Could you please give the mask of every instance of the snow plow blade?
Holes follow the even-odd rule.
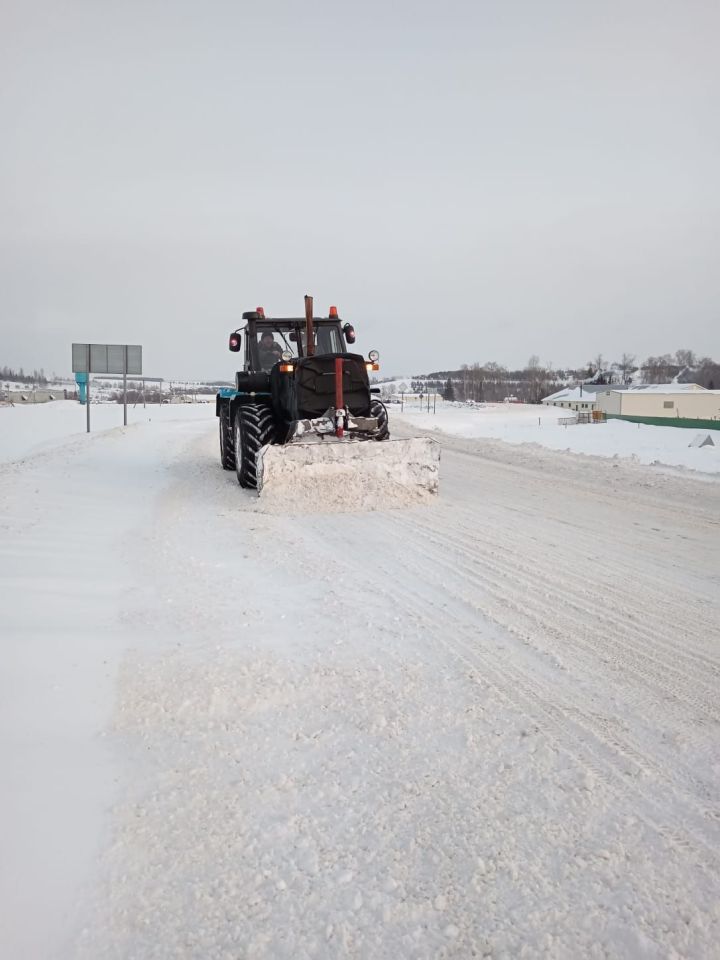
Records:
[[[258,459],[258,492],[264,504],[317,511],[399,507],[428,502],[438,493],[440,445],[429,437],[378,441],[335,440],[331,439],[265,446]]]

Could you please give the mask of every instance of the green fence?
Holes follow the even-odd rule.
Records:
[[[678,417],[652,417],[619,415],[607,413],[606,415],[607,419],[616,419],[625,421],[650,425],[700,429],[720,430],[720,420],[704,419],[694,419]]]

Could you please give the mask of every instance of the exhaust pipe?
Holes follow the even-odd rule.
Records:
[[[304,298],[305,304],[306,330],[306,356],[313,356],[315,351],[314,344],[313,313],[313,297],[306,294]]]

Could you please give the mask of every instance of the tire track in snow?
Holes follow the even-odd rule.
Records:
[[[531,514],[514,515],[519,513],[516,507],[507,501],[507,491],[502,491],[499,506],[486,502],[482,506],[482,532],[487,525],[497,547],[503,545],[496,535],[501,528],[505,537],[510,536],[516,546],[520,541],[524,553],[552,546],[554,550],[553,561],[577,572],[579,563],[586,573],[602,574],[604,568],[595,561],[612,562],[612,572],[625,573],[629,578],[636,574],[639,559],[645,569],[646,588],[652,589],[654,598],[667,602],[681,589],[690,589],[704,604],[717,602],[716,584],[720,584],[720,570],[717,566],[718,548],[713,549],[706,528],[702,542],[681,537],[684,554],[681,561],[676,558],[677,551],[658,547],[655,537],[643,532],[639,521],[632,538],[626,540],[617,538],[617,516],[611,513],[589,526],[558,519],[550,522],[544,514],[541,503]],[[476,527],[479,517],[476,509],[459,508],[453,511],[456,527],[464,521]],[[700,557],[695,551],[698,546],[704,547]],[[547,562],[541,553],[540,562]]]
[[[435,612],[435,605],[420,591],[396,579],[393,585],[393,596],[397,601],[397,588],[402,589],[406,611],[423,611],[422,621],[433,625],[431,636],[490,683],[498,694],[514,708],[533,720],[544,722],[558,749],[570,754],[579,766],[588,768],[617,796],[630,801],[631,808],[637,810],[636,800],[646,809],[645,822],[675,847],[684,847],[689,836],[693,841],[698,858],[702,861],[710,879],[720,867],[720,853],[717,847],[720,832],[716,831],[708,838],[700,829],[720,820],[717,810],[699,803],[697,798],[669,778],[665,770],[646,756],[628,747],[614,734],[610,735],[606,718],[599,723],[597,715],[590,714],[575,701],[570,708],[577,720],[570,719],[556,701],[561,699],[566,703],[568,699],[568,686],[561,690],[553,683],[543,688],[534,676],[520,667],[518,656],[502,659],[503,672],[496,669],[495,660],[477,640],[477,625],[445,610],[440,618]],[[638,786],[635,780],[628,782],[628,770],[618,768],[618,760],[634,764],[636,777],[651,769],[673,788],[673,802],[682,799],[687,815],[681,818],[659,803],[651,796],[656,784],[648,784],[649,793]],[[431,570],[414,562],[411,579],[426,583]],[[697,821],[693,827],[688,827],[688,819]],[[391,571],[388,567],[384,572],[390,579]]]
[[[533,517],[540,502],[547,518],[562,521],[565,517],[563,502],[558,500],[558,486],[566,482],[571,483],[573,499],[586,501],[587,508],[616,510],[618,494],[635,516],[642,516],[650,510],[655,518],[675,523],[681,515],[683,529],[693,529],[704,536],[709,528],[720,528],[720,477],[676,469],[658,469],[627,460],[587,457],[562,451],[552,451],[532,445],[515,445],[493,440],[471,440],[431,431],[422,431],[401,420],[394,422],[394,433],[400,436],[423,435],[440,440],[445,454],[452,456],[454,465],[451,481],[459,502],[467,501],[467,477],[477,478],[478,464],[482,470],[484,490],[495,484],[503,496],[517,483],[521,488],[529,482],[533,488],[533,499],[527,504],[515,504],[517,511]],[[622,537],[622,529],[615,532]]]
[[[679,664],[688,657],[665,631],[665,621],[659,620],[653,629],[645,628],[635,619],[628,620],[628,608],[633,598],[615,591],[610,603],[601,602],[588,595],[587,583],[569,573],[552,579],[538,567],[531,568],[516,554],[509,558],[501,558],[502,547],[493,544],[491,556],[484,556],[466,544],[467,536],[453,535],[435,530],[430,534],[424,524],[414,524],[411,529],[437,549],[442,543],[456,551],[454,560],[447,560],[450,551],[434,550],[431,559],[449,573],[488,594],[501,606],[512,612],[512,617],[499,618],[498,612],[478,601],[480,610],[514,632],[526,620],[555,639],[584,649],[596,659],[601,648],[604,654],[614,651],[614,661],[671,698],[678,699],[681,691],[685,702],[696,707],[690,719],[699,720],[697,714],[716,722],[720,721],[720,709],[715,691],[703,681],[706,673],[720,675],[718,664],[703,658],[692,673],[680,669]],[[588,623],[603,623],[604,627],[601,643],[584,641],[582,627]],[[512,579],[518,581],[520,601],[509,595],[507,584]],[[558,605],[554,606],[541,599],[550,595],[558,597]],[[654,651],[666,650],[671,659],[660,659]],[[577,592],[567,591],[566,584],[574,579]],[[481,568],[477,576],[469,571],[472,566]],[[704,622],[699,629],[711,629],[710,622]],[[676,678],[674,683],[665,682],[665,676]],[[623,639],[615,640],[613,630]],[[698,688],[703,694],[702,699],[695,692]],[[544,581],[538,590],[538,580]]]
[[[673,609],[685,626],[685,613],[696,636],[711,632],[716,622],[715,607],[693,618],[690,599],[664,600],[667,595],[651,590],[643,608],[650,623],[646,626],[622,618],[585,592],[580,599],[565,600],[564,575],[579,585],[582,581],[570,566],[561,565],[558,577],[553,574],[547,559],[547,545],[535,564],[507,557],[512,548],[497,542],[507,535],[507,509],[494,508],[497,520],[488,532],[494,549],[505,556],[479,560],[467,530],[471,520],[488,536],[483,497],[474,514],[464,505],[386,518],[406,556],[402,580],[435,583],[439,566],[449,575],[444,584],[455,598],[484,613],[518,634],[543,656],[566,653],[565,669],[581,670],[588,678],[598,668],[598,658],[609,661],[623,678],[623,695],[638,718],[644,712],[662,728],[666,710],[682,715],[690,724],[715,723],[718,713],[712,683],[718,663],[703,652],[686,652],[668,627],[668,609]],[[696,840],[714,863],[718,810],[705,802],[713,796],[712,787],[676,758],[671,775],[666,764],[648,753],[647,744],[639,744],[628,726],[625,730],[599,712],[588,712],[582,700],[570,697],[569,708],[580,721],[580,742],[590,734],[606,750],[611,766],[619,759],[632,763],[639,774],[652,775],[672,788],[674,800],[679,798],[698,823]],[[621,611],[633,606],[632,588],[650,586],[654,569],[644,572],[641,585],[631,580],[627,591],[614,589],[607,598],[610,609]],[[489,593],[506,611],[505,617],[479,603],[476,595]],[[628,512],[620,492],[615,501],[606,501],[611,514]],[[537,703],[550,703],[558,693],[554,683],[545,693],[537,693]],[[652,823],[665,835],[666,810],[661,806]],[[668,507],[662,512],[680,527],[686,515]],[[396,566],[384,566],[384,576],[398,587],[398,572]],[[423,608],[423,593],[412,593],[409,609]],[[563,609],[559,619],[558,609],[545,599],[547,594],[560,596]],[[569,542],[576,555],[585,551],[586,542]],[[516,555],[523,556],[521,535],[514,534]],[[517,679],[522,683],[537,683],[536,678],[521,672]],[[676,828],[671,837],[682,837],[682,823],[670,816]],[[578,657],[577,638],[585,631],[588,638],[580,643],[584,657]],[[513,497],[506,486],[504,507],[508,509]],[[656,810],[652,798],[640,789],[639,794]],[[486,566],[476,574],[467,572],[485,561]],[[630,562],[623,564],[621,574],[634,568]],[[474,467],[482,474],[483,463],[475,459]],[[516,678],[517,660],[508,666]],[[442,621],[436,621],[436,633],[441,636]],[[556,650],[557,642],[565,642],[566,650]],[[668,699],[659,703],[655,690]],[[644,503],[644,515],[655,508]],[[584,530],[577,528],[573,532],[582,539]],[[613,638],[612,627],[620,633],[621,639]],[[453,629],[462,630],[462,623],[453,623]],[[538,632],[546,641],[539,645]],[[518,500],[528,492],[520,489]]]

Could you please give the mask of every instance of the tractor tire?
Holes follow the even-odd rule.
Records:
[[[371,400],[371,416],[377,418],[378,422],[378,430],[373,439],[380,441],[388,439],[390,435],[387,409],[381,401],[377,400]]]
[[[257,489],[257,456],[264,445],[272,443],[275,438],[275,426],[272,410],[269,404],[262,402],[240,404],[237,409],[235,416],[234,443],[236,472],[239,484],[246,489]]]
[[[220,458],[223,469],[228,470],[236,470],[236,464],[234,433],[230,419],[230,405],[227,403],[222,406],[218,419],[219,423]]]

